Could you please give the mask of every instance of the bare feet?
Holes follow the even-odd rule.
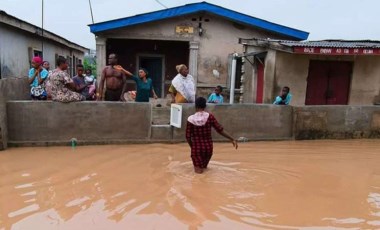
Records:
[[[194,169],[195,173],[202,174],[203,173],[203,169],[199,167],[194,167]]]

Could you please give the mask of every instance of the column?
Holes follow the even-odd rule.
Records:
[[[199,42],[190,42],[189,62],[189,74],[193,76],[194,77],[195,89],[197,90],[198,69],[198,56],[199,46]]]
[[[97,78],[99,82],[100,80],[101,74],[103,69],[106,65],[107,64],[106,61],[107,60],[106,53],[106,43],[107,39],[103,37],[97,36],[96,39],[96,53],[97,71]]]

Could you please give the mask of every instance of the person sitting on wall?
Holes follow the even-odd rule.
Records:
[[[85,97],[75,91],[79,89],[74,82],[67,72],[65,71],[68,67],[66,58],[62,57],[58,57],[57,62],[57,67],[49,76],[49,86],[51,87],[49,91],[51,92],[51,97],[53,101],[66,102],[70,102],[81,101],[85,100]]]
[[[276,97],[274,102],[273,103],[273,104],[280,105],[289,105],[291,101],[292,97],[292,95],[290,93],[290,88],[287,86],[286,86],[282,88],[281,95]]]
[[[123,100],[124,93],[127,85],[126,82],[126,77],[124,73],[120,71],[115,69],[114,66],[118,65],[118,58],[116,54],[110,54],[108,60],[109,66],[107,66],[103,69],[101,77],[98,88],[97,100],[114,101],[119,101]],[[103,99],[103,94],[104,84],[106,89]]]
[[[84,96],[86,99],[87,100],[93,100],[95,95],[93,90],[91,95],[90,92],[90,86],[92,85],[92,81],[91,83],[87,83],[83,74],[84,72],[84,68],[82,64],[79,64],[75,67],[77,67],[77,75],[73,77],[73,80],[76,86],[77,90],[77,92]]]
[[[171,92],[172,99],[172,103],[191,103],[195,102],[195,86],[194,79],[189,73],[187,66],[183,64],[179,65],[176,66],[176,67],[178,74],[175,76],[169,89],[170,94]]]
[[[31,88],[30,92],[32,100],[46,100],[47,98],[47,94],[45,88],[45,81],[50,73],[47,70],[42,67],[42,58],[37,56],[32,59],[32,68],[29,70],[28,79]]]
[[[209,103],[221,104],[224,103],[223,96],[222,97],[221,93],[223,89],[222,86],[219,85],[215,88],[214,93],[212,93],[209,97],[207,101]]]

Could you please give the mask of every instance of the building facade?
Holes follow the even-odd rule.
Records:
[[[88,52],[88,49],[67,40],[57,35],[10,15],[3,11],[0,11],[0,78],[18,77],[27,76],[33,56],[41,56],[45,60],[50,62],[52,68],[54,68],[56,58],[62,56],[68,59],[69,63],[69,70],[72,75],[75,73],[75,66],[82,62],[85,53]]]
[[[240,56],[247,60],[244,65],[246,79],[244,83],[242,101],[246,103],[272,103],[275,97],[279,94],[282,87],[286,86],[290,87],[293,97],[291,105],[371,105],[380,103],[380,42],[367,40],[363,41],[334,40],[312,41],[293,41],[266,39],[244,39],[240,41],[246,52]]]
[[[92,32],[96,35],[97,66],[98,76],[106,65],[107,56],[111,53],[116,53],[119,57],[119,63],[132,73],[137,73],[138,67],[143,67],[148,70],[152,79],[156,93],[161,97],[165,97],[172,80],[177,73],[175,67],[179,64],[186,64],[189,68],[189,72],[196,79],[197,92],[198,96],[205,96],[217,85],[228,86],[230,73],[229,65],[233,53],[242,53],[242,47],[239,43],[239,38],[249,38],[254,37],[296,40],[302,40],[308,38],[308,33],[266,21],[246,15],[205,2],[201,2],[144,14],[89,25]]]

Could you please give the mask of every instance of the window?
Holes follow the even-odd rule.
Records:
[[[42,51],[34,49],[33,50],[33,57],[38,56],[42,58],[43,58],[43,54]]]
[[[31,62],[33,58],[33,57],[38,56],[42,58],[43,60],[43,53],[42,51],[32,47],[29,47],[28,50],[29,62],[31,66]]]

